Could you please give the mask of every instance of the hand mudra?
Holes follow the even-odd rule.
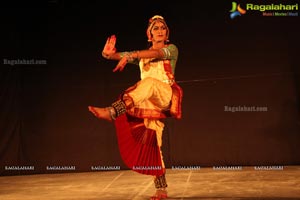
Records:
[[[106,54],[104,55],[110,56],[112,54],[116,52],[115,43],[116,45],[116,37],[117,36],[113,35],[109,37],[108,38],[102,52],[102,54]]]

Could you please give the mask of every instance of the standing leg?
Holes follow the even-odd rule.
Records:
[[[166,180],[165,173],[163,175],[159,176],[155,176],[154,181],[155,186],[156,190],[156,193],[149,199],[154,200],[158,200],[167,198],[167,191],[166,189],[168,185],[167,184]]]

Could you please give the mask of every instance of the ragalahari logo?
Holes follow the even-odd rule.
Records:
[[[235,3],[237,2],[232,2],[232,9],[230,10],[231,14],[230,13],[230,18],[233,19],[238,16],[242,16],[241,15],[246,13],[246,10],[242,9],[240,6],[240,4]]]

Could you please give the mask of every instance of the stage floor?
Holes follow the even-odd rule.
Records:
[[[187,170],[167,169],[167,175],[169,199],[196,200],[290,200],[300,200],[300,166],[286,166],[281,170],[258,170],[253,167],[245,167],[241,170],[232,170],[226,169],[218,170],[211,168],[206,168]],[[76,173],[66,173],[18,176],[4,176],[0,177],[0,199],[3,200],[146,200],[153,194],[154,190],[153,178],[150,176],[142,175],[129,170],[121,170],[117,171],[103,171]]]

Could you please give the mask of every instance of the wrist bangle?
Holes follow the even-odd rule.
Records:
[[[131,62],[135,60],[135,59],[139,59],[139,51],[131,51],[129,52],[120,52],[120,56],[121,58],[126,57],[127,61]]]
[[[130,52],[121,52],[120,54],[121,60],[123,57],[127,57],[126,58],[128,62],[132,62],[134,59],[132,55],[134,53]]]

